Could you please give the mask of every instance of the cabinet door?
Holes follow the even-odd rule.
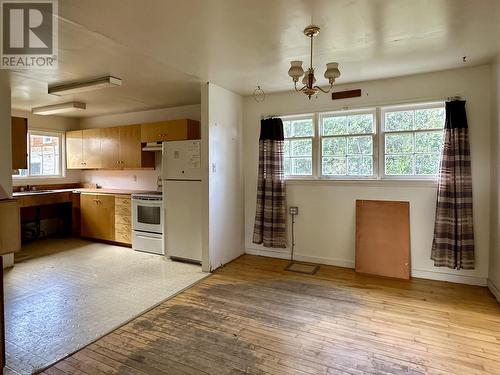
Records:
[[[115,241],[115,197],[112,195],[98,195],[98,222],[100,230],[99,234],[101,239],[111,241]]]
[[[188,131],[187,120],[173,120],[171,121],[167,121],[152,123],[142,124],[141,134],[141,138],[142,142],[172,141],[177,140],[184,140],[188,139]]]
[[[114,241],[115,235],[115,224],[114,201],[114,196],[87,194],[82,194],[80,201],[81,225],[81,233],[82,237],[94,238],[103,240]]]
[[[120,138],[120,164],[119,162],[121,168],[140,168],[141,166],[142,147],[141,144],[141,125],[131,125],[129,126],[123,126],[119,128]]]
[[[21,249],[20,215],[20,209],[16,200],[6,200],[4,201],[0,201],[0,254],[5,254],[15,252]]]
[[[113,128],[104,128],[100,129],[101,139],[101,168],[106,169],[115,169],[120,168],[120,160],[119,156],[120,146],[119,148],[120,140],[120,130],[117,126]]]
[[[101,168],[101,133],[100,129],[90,129],[82,131],[82,149],[84,168],[89,169],[94,169]]]
[[[11,127],[12,131],[11,135],[12,153],[12,169],[27,169],[27,135],[28,127],[26,118],[12,117],[11,120]]]
[[[67,169],[81,169],[84,167],[83,162],[83,158],[82,149],[83,145],[82,140],[82,133],[81,129],[76,131],[72,131],[66,132],[66,149]]]

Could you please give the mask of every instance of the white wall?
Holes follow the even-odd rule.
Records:
[[[411,259],[413,276],[485,285],[488,274],[489,253],[490,153],[490,66],[461,69],[339,86],[335,90],[361,88],[364,95],[360,98],[332,101],[330,95],[319,95],[317,99],[308,100],[303,94],[290,92],[268,95],[263,103],[256,103],[252,97],[244,98],[244,160],[245,182],[245,244],[247,253],[289,257],[289,249],[272,251],[251,243],[255,212],[258,159],[258,141],[261,115],[273,114],[278,115],[307,113],[340,109],[344,107],[367,107],[388,104],[434,100],[459,95],[466,99],[469,123],[472,159],[474,217],[476,253],[476,269],[458,271],[445,268],[435,268],[430,258],[435,211],[436,191],[435,183],[383,181],[362,182],[306,181],[287,184],[287,205],[299,205],[300,213],[296,220],[296,254],[298,259],[349,267],[354,266],[355,230],[355,199],[405,200],[411,203]]]
[[[11,113],[13,116],[27,118],[28,120],[28,128],[30,129],[56,131],[64,131],[79,129],[79,120],[75,118],[64,117],[60,116],[47,116],[33,115],[32,113],[13,109]],[[77,170],[67,170],[64,178],[49,178],[13,179],[13,185],[18,186],[30,184],[49,184],[72,183],[78,183],[81,179],[81,172]]]
[[[204,127],[208,132],[208,149],[204,146],[208,153],[208,223],[205,219],[205,225],[208,224],[208,248],[210,269],[214,269],[236,258],[244,253],[244,200],[243,196],[244,192],[241,154],[242,150],[242,97],[216,85],[209,83],[202,86],[202,106],[209,108],[203,111]]]
[[[500,123],[500,53],[496,58],[492,65],[492,134],[491,138],[492,146],[491,181],[491,247],[490,256],[489,281],[488,285],[490,289],[495,295],[500,303],[500,222],[499,218],[500,214],[500,199],[499,195],[500,181]]]
[[[6,194],[10,197],[12,193],[12,160],[11,137],[11,96],[8,72],[0,70],[0,184]]]
[[[136,124],[160,121],[186,118],[200,121],[201,117],[201,106],[198,104],[185,106],[128,113],[85,118],[80,121],[80,128],[83,129]],[[82,182],[95,183],[103,187],[107,187],[140,190],[156,190],[158,177],[160,173],[161,158],[157,154],[156,161],[156,166],[155,170],[136,170],[114,171],[110,170],[88,171],[82,171]]]

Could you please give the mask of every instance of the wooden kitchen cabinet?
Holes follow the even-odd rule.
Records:
[[[186,119],[182,119],[178,120],[175,120],[152,123],[141,124],[141,142],[173,141],[195,139],[200,139],[201,132],[200,129],[200,124],[198,121]]]
[[[119,128],[119,162],[120,168],[142,168],[142,159],[141,130],[141,125],[131,125],[129,126],[124,126]]]
[[[27,141],[28,123],[26,118],[15,117],[11,117],[11,133],[12,155],[12,169],[27,169]]]
[[[83,130],[78,130],[76,131],[70,131],[66,132],[66,159],[67,169],[83,169]]]
[[[101,129],[87,129],[82,131],[82,150],[84,166],[87,169],[96,169],[101,168],[101,139],[100,137]]]
[[[70,131],[66,132],[66,145],[67,165],[67,169],[96,169],[101,168],[101,129],[87,129],[85,130]]]
[[[108,241],[115,241],[115,198],[113,195],[91,194],[81,194],[80,200],[81,228],[81,236],[84,237],[98,239]]]
[[[20,219],[20,209],[16,199],[12,199],[0,201],[0,255],[16,252],[20,250],[21,246]]]
[[[106,169],[118,169],[119,167],[120,135],[120,131],[118,127],[114,127],[110,128],[101,128],[101,168]]]
[[[131,224],[132,226],[131,209],[131,196],[115,196],[115,241],[121,243],[130,245],[132,241],[131,237],[132,233]]]

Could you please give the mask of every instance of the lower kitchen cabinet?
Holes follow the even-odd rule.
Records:
[[[131,200],[130,196],[115,196],[115,241],[121,243],[127,244],[131,245]]]
[[[80,201],[81,225],[81,236],[84,237],[110,241],[115,241],[115,198],[113,195],[91,194],[81,194]]]
[[[131,198],[129,195],[81,194],[80,201],[80,210],[81,236],[83,237],[96,239],[115,242],[131,246]]]

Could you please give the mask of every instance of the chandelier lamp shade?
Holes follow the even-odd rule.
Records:
[[[309,97],[309,99],[320,91],[324,93],[329,93],[333,88],[336,78],[340,77],[340,72],[338,68],[339,63],[333,62],[326,64],[326,69],[324,76],[328,81],[330,86],[327,91],[316,84],[315,72],[313,65],[313,38],[318,35],[320,31],[319,26],[311,25],[304,29],[304,34],[310,38],[310,59],[309,68],[305,72],[302,66],[303,62],[301,61],[291,61],[291,66],[287,74],[292,77],[296,91],[302,92]],[[298,88],[297,83],[303,75],[302,83],[304,87]]]

